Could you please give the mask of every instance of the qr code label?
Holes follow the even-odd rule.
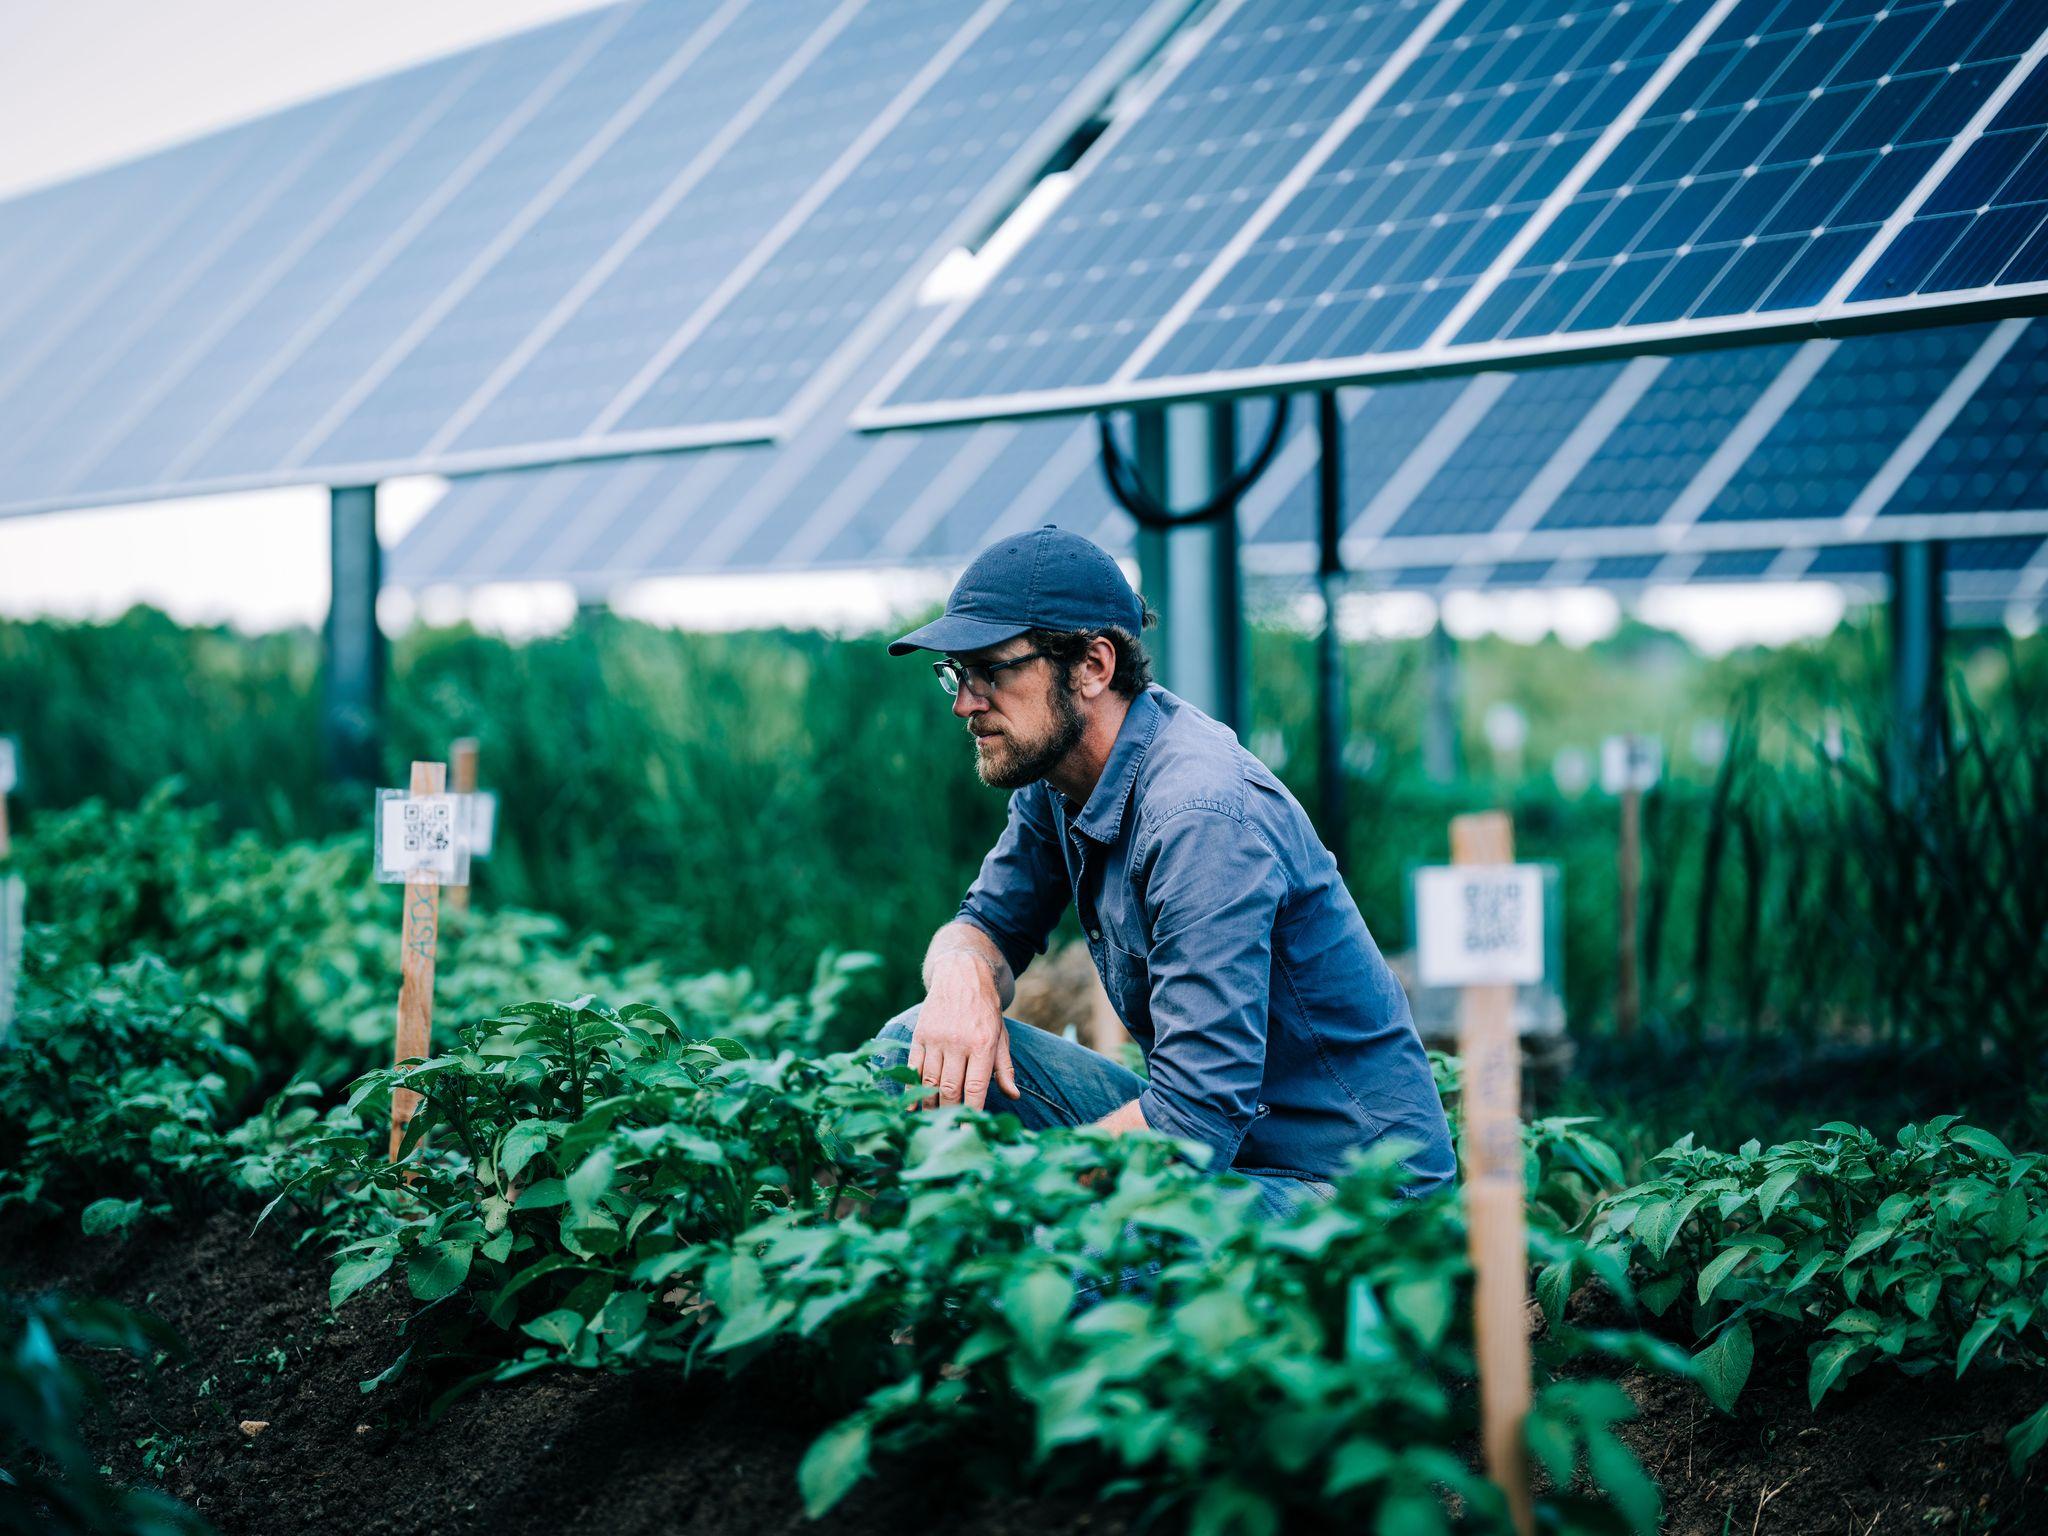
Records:
[[[453,817],[451,804],[444,801],[409,800],[403,803],[403,850],[408,856],[419,855],[431,860],[442,856],[451,848],[453,840]]]
[[[1465,900],[1463,947],[1468,954],[1490,956],[1514,951],[1523,939],[1525,890],[1521,883],[1491,880],[1467,880],[1462,887]]]
[[[464,797],[452,795],[413,796],[397,790],[380,790],[376,831],[376,863],[378,878],[383,882],[455,885],[468,883],[469,848]]]
[[[1544,968],[1543,907],[1543,870],[1532,865],[1426,867],[1416,873],[1417,971],[1423,986],[1444,987],[1530,983],[1542,980]]]

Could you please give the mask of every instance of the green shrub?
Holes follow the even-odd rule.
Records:
[[[1763,1147],[1753,1140],[1732,1154],[1695,1147],[1688,1136],[1656,1157],[1651,1179],[1600,1200],[1587,1223],[1587,1252],[1550,1266],[1537,1287],[1553,1319],[1596,1254],[1635,1271],[1639,1298],[1658,1314],[1682,1307],[1698,1347],[1693,1361],[1703,1387],[1718,1406],[1731,1412],[1758,1359],[1803,1351],[1811,1405],[1867,1367],[1884,1365],[1912,1376],[1945,1369],[1959,1376],[1981,1359],[2038,1369],[2048,1361],[2048,1155],[2015,1155],[1990,1133],[1942,1116],[1901,1129],[1891,1147],[1863,1129],[1839,1122],[1820,1127],[1815,1140]],[[2048,1442],[2048,1406],[2015,1428],[2009,1438],[2016,1466]]]

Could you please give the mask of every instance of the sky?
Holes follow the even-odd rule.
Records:
[[[0,197],[82,173],[435,56],[592,7],[594,0],[0,0]],[[188,622],[226,622],[253,631],[320,622],[327,600],[327,496],[321,487],[0,520],[0,614],[101,618],[147,601]],[[651,581],[614,595],[614,607],[657,621],[716,627],[784,621],[796,615],[831,629],[865,629],[944,596],[945,574],[899,572]],[[1833,628],[1844,605],[1831,586],[1651,591],[1637,610],[1713,651],[1748,642],[1780,643]],[[1468,593],[1445,604],[1445,626],[1463,637],[1493,631],[1530,639],[1551,631],[1579,644],[1613,631],[1621,608],[1604,592],[1547,593],[1480,599]],[[568,589],[541,584],[416,603],[392,593],[382,609],[387,626],[464,617],[513,636],[549,631],[574,612]],[[443,483],[426,476],[381,487],[379,532],[390,544],[430,508]],[[1369,630],[1409,631],[1434,619],[1433,606],[1388,598]]]

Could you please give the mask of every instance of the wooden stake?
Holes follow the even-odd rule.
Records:
[[[1640,995],[1638,975],[1638,922],[1641,852],[1642,790],[1630,786],[1622,792],[1619,849],[1618,976],[1616,1011],[1617,1029],[1622,1036],[1634,1035],[1640,1020]]]
[[[398,999],[394,1063],[430,1054],[433,989],[438,939],[440,885],[408,882],[404,887],[401,958],[401,985]],[[390,1156],[395,1162],[407,1124],[418,1107],[421,1095],[402,1087],[393,1094]],[[409,793],[414,796],[441,794],[445,791],[446,765],[415,761],[411,766]]]
[[[1460,1043],[1466,1164],[1463,1190],[1468,1222],[1468,1247],[1475,1274],[1475,1333],[1479,1370],[1484,1458],[1489,1477],[1502,1489],[1518,1536],[1531,1536],[1535,1524],[1523,1427],[1533,1398],[1527,1319],[1528,1271],[1520,1117],[1520,1052],[1513,1020],[1514,987],[1506,985],[1464,987],[1461,1002]],[[1505,813],[1491,812],[1457,817],[1450,823],[1453,864],[1512,864],[1512,823]]]
[[[451,789],[458,795],[474,795],[478,784],[478,741],[472,737],[463,737],[452,742],[450,746]],[[470,903],[469,886],[450,886],[445,897],[447,905],[456,912],[467,913]],[[475,879],[476,865],[473,860],[470,872],[471,881]]]

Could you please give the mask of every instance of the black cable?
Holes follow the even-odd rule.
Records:
[[[1278,394],[1264,441],[1249,463],[1234,474],[1212,498],[1197,508],[1176,511],[1166,506],[1145,487],[1134,464],[1125,456],[1117,442],[1109,412],[1098,413],[1101,465],[1110,492],[1143,528],[1163,529],[1186,526],[1209,520],[1227,512],[1267,469],[1281,446],[1291,409],[1291,396]]]

